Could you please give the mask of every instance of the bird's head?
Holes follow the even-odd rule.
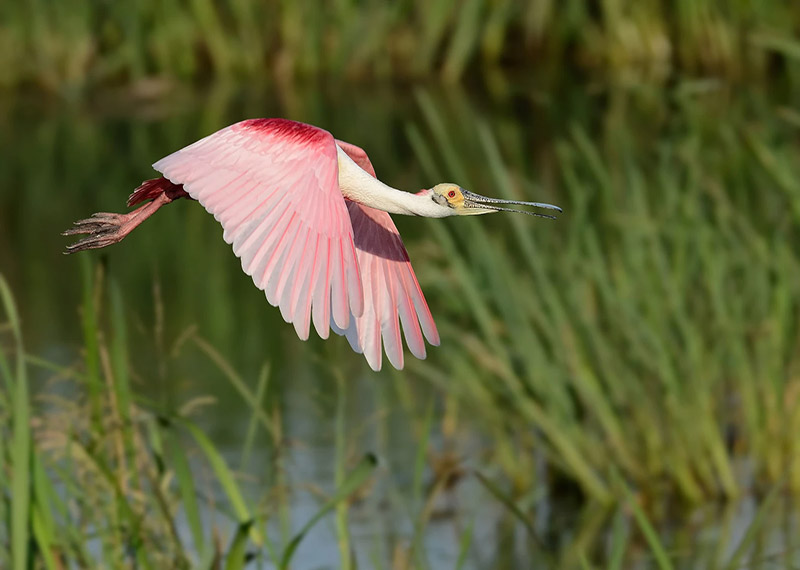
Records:
[[[446,215],[476,215],[504,211],[520,213],[546,218],[555,219],[552,215],[504,207],[503,205],[520,205],[554,210],[561,212],[561,208],[549,204],[498,199],[486,197],[469,191],[455,184],[449,183],[441,183],[426,191],[435,203],[450,210]]]

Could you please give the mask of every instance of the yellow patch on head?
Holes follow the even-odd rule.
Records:
[[[433,191],[444,199],[450,207],[457,208],[463,207],[464,197],[459,186],[451,183],[445,183],[437,185],[433,189]]]

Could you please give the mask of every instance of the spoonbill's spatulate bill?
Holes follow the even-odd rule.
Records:
[[[67,253],[104,247],[118,242],[162,206],[181,197],[195,199],[222,224],[224,240],[231,244],[245,271],[303,340],[308,339],[311,322],[321,338],[327,338],[330,330],[346,336],[355,351],[363,353],[374,371],[382,367],[382,345],[391,364],[400,370],[404,362],[400,323],[410,352],[419,359],[427,356],[423,335],[432,345],[439,345],[438,332],[398,232],[389,214],[403,214],[438,218],[509,211],[550,218],[554,216],[507,207],[526,206],[562,211],[553,205],[487,198],[446,182],[414,194],[391,188],[378,180],[367,155],[361,148],[338,140],[324,129],[284,119],[251,119],[228,126],[156,162],[153,167],[164,176],[144,182],[129,198],[128,206],[145,204],[127,214],[99,213],[75,223],[64,235],[89,234],[66,249]]]

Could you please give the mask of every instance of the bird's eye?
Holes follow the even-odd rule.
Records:
[[[448,197],[453,198],[456,196],[456,192],[454,190],[450,190],[448,193]]]

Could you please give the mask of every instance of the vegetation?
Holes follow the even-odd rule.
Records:
[[[301,558],[308,536],[328,524],[341,568],[440,568],[428,537],[442,531],[452,539],[446,567],[518,568],[521,560],[545,568],[760,568],[797,566],[797,499],[800,495],[800,223],[799,3],[790,1],[657,0],[404,0],[397,2],[237,0],[142,0],[135,2],[0,2],[0,87],[5,87],[0,118],[0,568],[286,568]],[[401,372],[365,373],[365,363],[339,340],[298,342],[241,271],[213,220],[192,203],[169,208],[112,253],[63,259],[57,230],[90,211],[121,209],[127,191],[150,174],[148,163],[241,117],[272,115],[313,122],[367,149],[381,177],[409,190],[429,181],[451,180],[485,194],[551,202],[566,208],[557,223],[517,216],[397,221],[442,334],[442,345]],[[292,468],[291,457],[307,443],[288,411],[291,393],[303,395],[302,418],[324,427],[331,467],[318,477]],[[383,81],[336,84],[330,77],[406,80],[434,76],[447,80],[422,90]],[[352,535],[360,521],[386,521],[375,539]],[[221,444],[212,419],[221,413],[237,444]],[[26,96],[38,88],[68,96],[56,101]],[[314,497],[312,510],[297,510],[297,497]],[[235,80],[267,83],[242,90]],[[595,78],[574,83],[574,70]]]
[[[568,474],[586,495],[600,502],[616,500],[615,472],[653,500],[669,491],[688,503],[761,492],[782,481],[796,494],[800,489],[798,430],[800,426],[800,332],[796,315],[800,314],[800,183],[796,142],[777,116],[742,125],[723,122],[710,108],[720,92],[695,101],[683,100],[684,112],[661,124],[652,119],[647,133],[612,123],[596,144],[577,126],[554,144],[553,164],[531,167],[518,142],[524,128],[502,123],[492,128],[464,107],[445,112],[424,95],[419,101],[426,119],[425,130],[411,126],[408,133],[431,179],[457,179],[467,187],[492,188],[505,197],[524,196],[562,203],[524,175],[554,168],[552,186],[567,189],[567,213],[551,230],[533,233],[528,219],[510,216],[506,232],[484,220],[448,225],[430,223],[428,229],[443,257],[439,272],[428,276],[429,288],[438,289],[444,356],[438,369],[425,363],[413,367],[449,393],[460,395],[472,414],[485,415],[496,434],[499,456],[521,488],[533,488],[531,463],[542,446],[556,472]],[[652,110],[628,106],[628,117],[610,117],[631,125]],[[449,141],[461,141],[457,152]]]
[[[203,404],[192,400],[173,413],[136,403],[131,393],[124,317],[119,291],[111,287],[110,343],[98,326],[102,307],[93,301],[98,292],[89,280],[84,308],[85,369],[63,368],[25,353],[17,310],[7,282],[0,276],[0,294],[10,346],[0,345],[0,373],[4,384],[0,394],[0,440],[9,444],[0,449],[0,546],[0,562],[4,568],[176,568],[243,568],[250,559],[273,562],[278,568],[288,568],[299,543],[317,521],[356,492],[372,476],[377,460],[368,453],[350,470],[343,464],[338,488],[307,523],[284,545],[274,542],[269,523],[278,518],[288,490],[280,482],[280,474],[270,473],[276,479],[255,503],[246,501],[245,488],[211,440],[186,417]],[[252,414],[249,436],[242,444],[242,463],[246,464],[261,427],[271,439],[275,456],[280,457],[280,414],[263,411],[270,401],[256,400],[256,394],[264,396],[269,376],[265,373],[260,376],[257,392],[251,392],[234,376],[228,379],[241,389]],[[48,369],[53,375],[37,406],[30,399],[28,367]],[[348,552],[348,536],[342,533],[342,552]],[[347,510],[340,514],[346,524]]]
[[[0,545],[0,566],[22,568],[32,559],[37,567],[236,567],[251,559],[254,567],[291,562],[302,551],[305,521],[292,510],[293,496],[322,487],[317,504],[322,520],[335,527],[341,567],[436,568],[425,540],[442,516],[441,503],[457,505],[450,525],[457,542],[453,567],[479,558],[498,568],[517,567],[521,556],[551,568],[694,567],[722,568],[787,566],[795,561],[796,532],[790,521],[800,484],[797,461],[800,282],[800,201],[796,113],[784,101],[794,97],[753,89],[744,96],[719,82],[684,82],[663,94],[641,87],[601,92],[602,107],[580,100],[534,97],[527,114],[495,112],[490,125],[482,106],[455,89],[417,92],[412,102],[372,101],[360,109],[372,121],[353,122],[344,111],[297,105],[292,116],[320,123],[313,113],[335,117],[332,131],[369,149],[380,174],[403,188],[420,180],[451,179],[483,193],[549,201],[566,207],[558,223],[511,216],[448,221],[398,220],[444,338],[425,362],[409,362],[409,371],[359,379],[365,363],[336,340],[281,343],[282,323],[240,272],[214,222],[189,203],[170,211],[108,257],[108,280],[90,258],[60,260],[58,235],[39,234],[88,211],[118,207],[153,159],[265,103],[204,96],[202,113],[174,113],[165,121],[88,121],[79,111],[31,129],[24,112],[8,114],[0,189],[25,188],[2,196],[15,242],[0,241],[0,255],[13,247],[19,264],[4,264],[20,284],[35,282],[43,258],[50,272],[66,275],[60,294],[81,301],[81,361],[66,366],[27,352],[10,288],[3,284],[0,326]],[[330,480],[295,481],[285,460],[296,435],[286,421],[284,387],[298,382],[304,370],[315,379],[302,398],[329,406],[335,468]],[[232,415],[245,416],[241,447],[220,449],[204,429],[214,410],[185,395],[194,375],[222,380],[239,401]],[[17,288],[28,331],[35,334],[71,319],[75,308],[54,306],[49,289]],[[368,556],[359,551],[350,530],[357,515],[378,521],[388,500],[390,517],[407,523]],[[744,539],[732,511],[707,506],[718,499],[754,501],[758,505]],[[697,516],[714,524],[715,548],[701,549],[686,507],[708,509]],[[397,142],[392,120],[374,110],[372,104],[389,110],[406,104],[405,144]],[[94,188],[102,170],[108,190],[80,199],[52,188]],[[397,430],[413,433],[412,456],[393,458]],[[497,528],[489,548],[477,538],[488,517]],[[523,85],[498,91],[512,103],[530,95]],[[42,212],[37,224],[15,226],[26,212]],[[353,405],[367,408],[366,419],[354,421]],[[387,463],[375,471],[371,452]],[[210,341],[185,328],[192,322]]]
[[[478,68],[534,69],[548,73],[576,63],[583,68],[664,79],[672,70],[729,77],[762,76],[781,69],[785,61],[799,58],[800,5],[790,0],[748,1],[708,0],[602,0],[534,0],[405,0],[390,3],[347,0],[321,3],[314,0],[238,0],[230,3],[211,0],[143,0],[135,3],[67,0],[60,2],[4,2],[0,10],[0,86],[33,85],[68,93],[101,84],[134,83],[147,92],[151,86],[139,82],[148,77],[187,79],[272,76],[283,79],[320,74],[355,77],[407,78],[434,74],[453,81]]]

